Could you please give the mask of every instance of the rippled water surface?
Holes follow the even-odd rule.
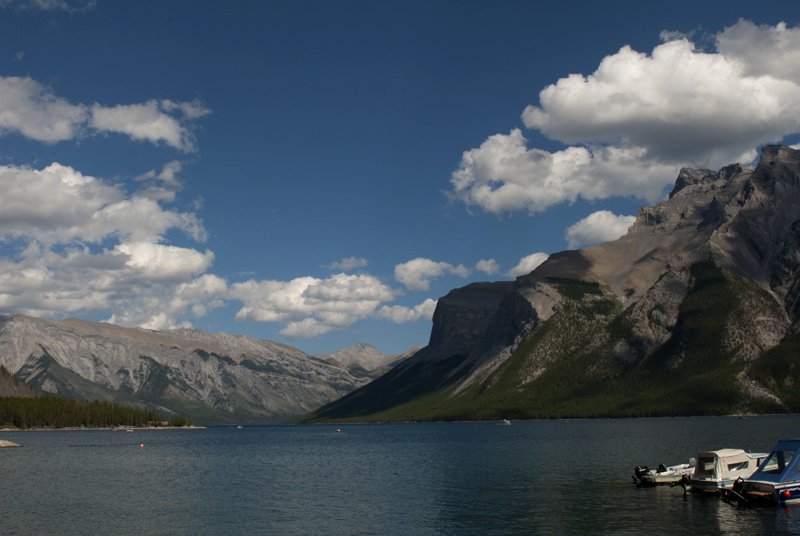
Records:
[[[0,535],[222,535],[227,534],[332,535],[682,534],[800,534],[800,506],[736,508],[715,497],[684,495],[682,488],[637,488],[632,482],[633,466],[684,463],[699,451],[729,447],[768,452],[779,438],[800,437],[800,416],[769,417],[591,420],[515,422],[510,426],[478,423],[223,427],[195,430],[2,432],[0,438],[24,445],[18,449],[0,449]]]

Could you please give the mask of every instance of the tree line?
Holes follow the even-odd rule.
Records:
[[[14,427],[23,429],[34,428],[63,428],[72,427],[99,428],[122,427],[172,426],[184,426],[193,424],[184,417],[174,415],[167,422],[161,415],[150,409],[144,409],[98,400],[93,401],[58,398],[39,392],[37,396],[22,396],[0,397],[0,427]],[[0,364],[0,380],[8,380],[9,372]]]

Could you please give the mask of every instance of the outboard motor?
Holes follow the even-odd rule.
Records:
[[[734,483],[731,489],[725,490],[723,492],[723,500],[729,503],[733,501],[737,501],[740,505],[748,502],[748,498],[743,494],[743,487],[744,481],[740,476]]]
[[[649,470],[647,466],[643,465],[641,466],[637,466],[634,470],[634,474],[636,478],[641,478],[642,475],[646,474]]]

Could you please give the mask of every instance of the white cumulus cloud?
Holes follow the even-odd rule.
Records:
[[[10,6],[14,6],[21,10],[64,11],[70,13],[75,13],[91,11],[96,8],[96,0],[85,0],[73,2],[68,2],[64,0],[0,0],[0,9]]]
[[[96,178],[84,175],[68,166],[54,163],[40,170],[14,166],[0,166],[0,236],[32,238],[46,244],[77,242],[97,243],[112,236],[131,242],[158,241],[169,229],[179,229],[197,240],[205,240],[206,232],[196,215],[165,209],[155,200],[144,197],[129,196],[121,185],[109,184]]]
[[[200,274],[210,267],[215,256],[208,250],[204,253],[192,249],[145,242],[120,244],[116,246],[115,252],[126,256],[126,266],[138,272],[144,278],[154,281],[181,281],[189,279],[194,275]]]
[[[437,304],[437,300],[427,299],[422,303],[417,305],[412,308],[401,306],[389,306],[385,305],[381,307],[377,314],[377,317],[393,321],[398,324],[412,322],[422,319],[431,320]]]
[[[135,140],[143,140],[155,144],[164,143],[176,149],[186,152],[196,151],[193,121],[211,112],[200,101],[178,103],[168,100],[150,100],[144,103],[119,105],[106,107],[96,103],[90,106],[72,103],[55,95],[53,89],[27,77],[0,77],[0,134],[18,133],[27,138],[45,143],[53,143],[80,138],[91,134],[122,133]]]
[[[89,126],[99,131],[116,132],[126,134],[135,140],[147,141],[157,144],[162,141],[171,146],[180,150],[188,152],[196,150],[193,133],[180,119],[169,114],[179,110],[186,119],[196,119],[210,112],[198,102],[177,104],[167,100],[161,101],[151,100],[142,104],[120,105],[112,107],[104,107],[96,104],[91,107],[91,118],[89,122]]]
[[[343,260],[339,262],[334,262],[327,266],[328,269],[333,270],[337,270],[348,271],[357,268],[363,267],[367,265],[368,261],[363,258],[350,257]]]
[[[373,316],[381,303],[395,299],[397,291],[386,285],[378,278],[367,274],[351,275],[340,273],[325,279],[310,277],[300,277],[290,281],[252,280],[231,285],[230,298],[241,301],[243,306],[236,315],[237,320],[242,321],[283,323],[287,325],[280,333],[290,338],[302,339],[315,337],[330,331],[344,329],[356,321]]]
[[[542,252],[538,252],[533,254],[523,257],[517,265],[507,272],[507,277],[516,277],[528,274],[541,264],[548,259],[549,255]]]
[[[717,46],[719,53],[728,58],[741,60],[746,76],[769,76],[794,82],[800,85],[800,31],[796,28],[789,28],[782,22],[773,27],[768,25],[758,26],[747,20],[740,20],[737,24],[726,29],[717,36]]]
[[[651,53],[637,52],[627,45],[601,61],[596,71],[590,75],[572,74],[541,90],[538,105],[528,105],[521,115],[525,126],[569,146],[555,153],[530,147],[519,128],[489,137],[481,146],[465,152],[457,170],[452,173],[450,197],[494,213],[521,210],[537,213],[557,203],[578,199],[601,199],[613,196],[633,196],[656,202],[674,181],[681,166],[717,168],[732,162],[747,164],[757,157],[758,145],[775,142],[800,131],[800,65],[799,54],[800,28],[787,28],[785,24],[761,27],[743,20],[716,35],[716,51],[702,52],[687,38],[674,39],[656,46]]]
[[[584,245],[596,244],[615,240],[624,235],[636,220],[636,216],[615,215],[610,211],[605,210],[596,212],[577,222],[568,228],[565,233],[571,250]]]
[[[182,168],[181,162],[175,160],[166,164],[160,173],[156,174],[154,169],[133,179],[143,183],[142,187],[137,193],[137,195],[159,201],[171,202],[175,200],[177,192],[181,191],[183,187],[182,182],[176,177]]]
[[[412,291],[425,291],[430,289],[430,280],[446,273],[454,274],[464,278],[469,276],[470,270],[462,265],[455,266],[445,262],[436,262],[429,259],[421,258],[416,258],[406,263],[400,264],[395,267],[394,275],[396,280]]]
[[[126,325],[173,327],[186,324],[186,318],[203,316],[208,310],[222,306],[227,290],[226,282],[205,272],[213,263],[214,253],[162,243],[169,231],[180,231],[199,242],[205,239],[205,229],[195,214],[166,209],[156,200],[128,194],[123,186],[82,174],[70,167],[55,163],[41,170],[14,166],[0,166],[0,244],[4,247],[0,262],[0,311],[51,317],[79,313],[99,314],[109,311],[111,321]],[[171,180],[176,180],[173,166]]]
[[[640,148],[624,148],[608,146],[570,147],[562,151],[550,152],[538,149],[529,149],[521,130],[514,128],[507,134],[494,134],[479,147],[464,153],[459,168],[452,175],[450,197],[492,213],[501,213],[522,210],[535,214],[564,201],[574,202],[578,197],[595,200],[620,195],[635,195],[654,202],[663,195],[665,187],[674,181],[680,166],[647,161],[645,151]]]
[[[489,260],[482,259],[476,263],[475,269],[478,271],[483,272],[489,275],[492,275],[500,271],[500,265],[493,259],[487,259]]]
[[[50,89],[29,78],[11,77],[0,77],[0,134],[16,132],[28,138],[47,143],[52,143],[73,138],[78,136],[89,116],[87,107],[80,105],[73,105],[64,99],[55,96]]]

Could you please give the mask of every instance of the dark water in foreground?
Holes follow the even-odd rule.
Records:
[[[633,466],[682,463],[701,450],[729,447],[768,452],[779,438],[800,437],[800,416],[748,417],[515,422],[510,426],[486,423],[278,426],[162,431],[3,432],[0,438],[25,445],[25,449],[0,449],[0,533],[4,535],[351,535],[682,534],[800,534],[800,506],[735,508],[714,497],[684,495],[681,488],[637,488],[631,481]]]

